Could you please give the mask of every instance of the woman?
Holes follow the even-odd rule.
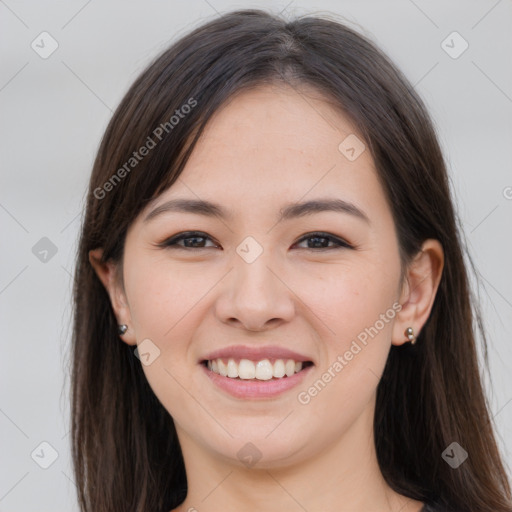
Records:
[[[512,512],[510,486],[497,449],[477,363],[470,292],[444,161],[426,108],[406,79],[371,42],[336,21],[311,16],[288,22],[263,11],[233,11],[192,31],[157,58],[133,84],[112,118],[94,163],[76,267],[73,378],[73,453],[80,504],[83,511],[224,511],[239,510]]]

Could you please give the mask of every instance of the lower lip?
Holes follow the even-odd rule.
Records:
[[[307,367],[290,377],[286,377],[264,381],[255,379],[250,380],[236,379],[222,376],[210,370],[202,364],[203,369],[214,384],[234,397],[242,399],[249,399],[270,398],[275,397],[287,391],[301,383],[305,377],[313,367],[313,365]]]

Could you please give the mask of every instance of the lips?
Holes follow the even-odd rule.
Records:
[[[251,347],[238,345],[216,350],[208,354],[199,361],[201,362],[218,359],[227,359],[231,358],[238,362],[242,359],[254,361],[259,361],[265,359],[272,361],[279,359],[287,360],[290,359],[299,362],[308,362],[314,363],[309,357],[292,350],[277,346],[255,347]]]
[[[297,385],[314,366],[313,361],[306,356],[295,351],[278,346],[256,347],[250,347],[239,345],[216,350],[208,354],[199,361],[210,381],[220,388],[236,398],[267,398],[274,397]]]

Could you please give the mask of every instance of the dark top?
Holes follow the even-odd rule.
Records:
[[[425,504],[421,510],[419,511],[422,512],[447,512],[446,510],[430,504]]]

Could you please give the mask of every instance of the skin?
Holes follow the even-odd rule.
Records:
[[[403,331],[411,325],[417,335],[429,316],[443,268],[443,251],[437,240],[426,240],[421,251],[402,274],[394,222],[369,150],[352,162],[337,149],[342,140],[356,132],[350,122],[314,91],[299,91],[285,86],[265,86],[238,94],[212,118],[178,181],[148,206],[133,223],[127,233],[121,283],[116,277],[116,264],[100,262],[101,249],[90,252],[90,261],[109,293],[118,323],[130,326],[121,339],[132,346],[148,338],[160,349],[160,355],[143,370],[157,397],[174,419],[186,466],[189,489],[185,502],[174,511],[207,511],[221,510],[412,512],[420,510],[422,503],[397,494],[385,483],[378,466],[373,439],[373,421],[376,391],[391,346],[408,342]],[[198,362],[208,351],[237,344],[284,346],[306,355],[316,364],[303,383],[275,399],[243,400],[228,396],[211,383]],[[351,345],[358,335],[399,302],[401,309],[308,404],[299,403],[297,395],[314,384]],[[329,211],[279,222],[276,217],[285,204],[330,196],[352,202],[367,215],[369,222],[350,214]],[[179,197],[214,201],[234,213],[231,220],[188,213],[166,212],[145,223],[143,217],[166,200]],[[187,230],[200,230],[212,238],[200,241],[206,249],[161,248],[157,244],[175,234]],[[322,230],[349,242],[354,248],[315,249],[303,235]],[[236,247],[249,235],[263,247],[263,253],[250,265],[236,253]],[[240,461],[236,453],[249,442],[256,446],[262,458],[249,469]]]

